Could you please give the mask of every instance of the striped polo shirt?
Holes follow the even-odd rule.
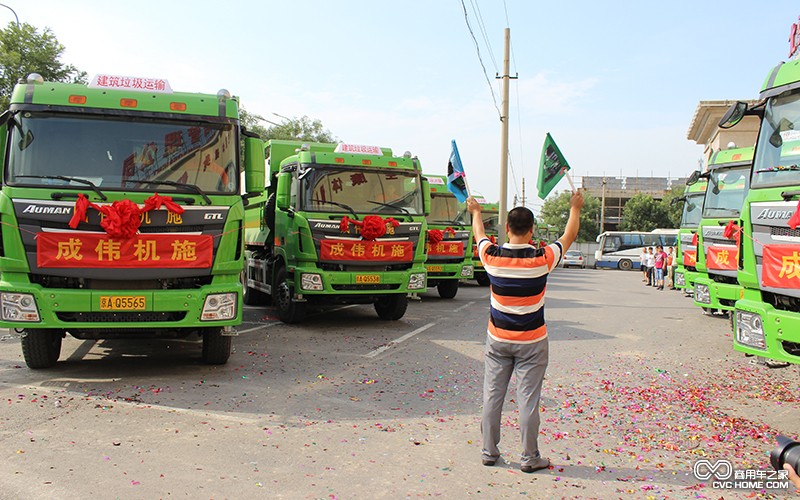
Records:
[[[480,258],[488,275],[491,285],[491,294],[490,317],[488,327],[488,335],[497,341],[523,344],[541,341],[547,337],[544,314],[544,296],[548,274],[555,268],[562,255],[562,244],[557,241],[541,249],[528,244],[505,244],[501,247],[492,243],[485,237],[478,244]]]

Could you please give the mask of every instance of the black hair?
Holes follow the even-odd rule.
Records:
[[[508,213],[507,222],[509,231],[516,236],[523,236],[533,229],[535,220],[532,211],[525,207],[515,207]]]

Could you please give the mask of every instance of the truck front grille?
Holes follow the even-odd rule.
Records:
[[[800,356],[800,343],[791,342],[787,341],[783,341],[782,344],[784,350],[789,354],[795,356]]]
[[[59,288],[64,289],[114,290],[161,290],[184,289],[195,289],[211,283],[213,276],[207,276],[184,278],[169,278],[157,280],[104,280],[57,276],[38,274],[30,274],[28,279],[33,283],[49,289]]]
[[[800,299],[794,297],[763,291],[761,292],[763,301],[770,304],[776,309],[793,312],[800,312]]]
[[[186,311],[176,311],[174,312],[60,312],[56,313],[59,320],[65,322],[111,323],[118,322],[178,322],[184,319],[186,315]]]

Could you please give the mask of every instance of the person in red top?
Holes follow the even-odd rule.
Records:
[[[502,408],[512,373],[516,376],[522,442],[521,471],[528,473],[549,467],[551,461],[541,456],[538,448],[539,416],[539,403],[542,385],[549,358],[547,331],[544,318],[544,294],[548,275],[557,265],[563,254],[577,237],[584,199],[580,192],[573,192],[570,201],[570,213],[564,234],[557,242],[538,249],[529,243],[534,227],[533,213],[525,207],[516,207],[509,212],[507,222],[508,242],[501,247],[491,242],[486,236],[482,220],[480,204],[471,197],[467,201],[467,207],[472,216],[472,225],[480,256],[491,285],[490,313],[485,351],[484,401],[481,424],[482,438],[482,461],[485,466],[494,466],[500,455],[499,448]]]

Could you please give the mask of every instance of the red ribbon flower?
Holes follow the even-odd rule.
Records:
[[[401,225],[398,221],[391,217],[384,219],[382,217],[374,215],[369,215],[364,217],[363,221],[352,219],[347,216],[343,217],[340,223],[340,232],[348,232],[351,223],[361,228],[361,235],[364,240],[368,241],[372,241],[386,234],[386,225],[390,224],[394,227]]]
[[[111,238],[126,239],[136,235],[141,224],[141,214],[152,210],[159,209],[162,205],[171,212],[180,214],[184,212],[184,208],[173,202],[171,197],[155,194],[146,199],[142,208],[133,202],[127,199],[115,201],[110,205],[100,205],[90,202],[81,192],[76,201],[73,217],[70,219],[69,226],[74,229],[86,218],[86,213],[89,207],[93,208],[104,215],[103,220],[99,223]]]
[[[427,231],[429,241],[433,246],[443,241],[445,233],[449,233],[455,236],[455,230],[451,227],[447,227],[445,230],[433,229]]]
[[[694,232],[692,238],[692,245],[695,246],[698,244],[698,236],[697,232]]]
[[[723,236],[728,239],[734,238],[738,246],[740,239],[741,228],[735,221],[731,220],[725,227],[723,231]]]

